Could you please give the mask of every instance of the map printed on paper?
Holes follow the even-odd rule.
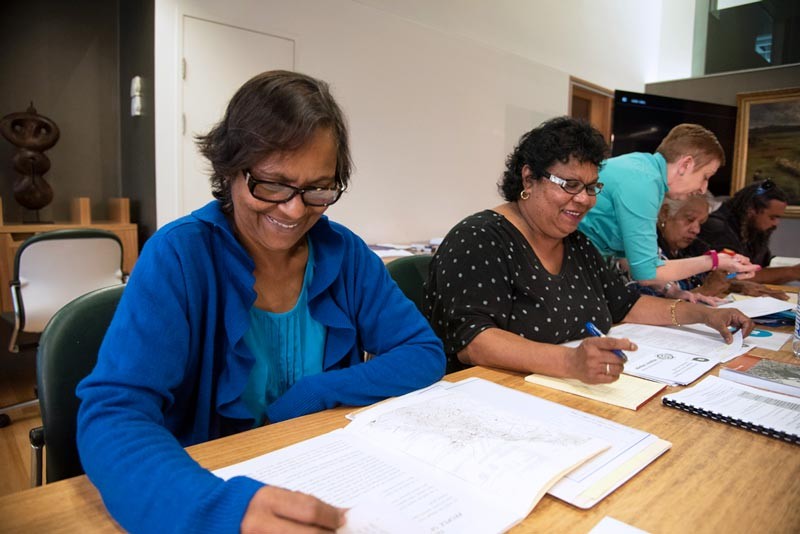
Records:
[[[558,464],[559,458],[571,456],[568,451],[578,453],[582,450],[597,449],[598,441],[588,436],[569,433],[550,425],[487,406],[466,395],[453,391],[440,394],[433,392],[422,401],[400,406],[390,410],[378,410],[375,414],[365,413],[355,419],[359,433],[374,441],[404,452],[447,471],[459,478],[489,491],[507,492],[512,478],[519,484],[521,472],[530,471],[532,477],[543,471],[542,466]]]

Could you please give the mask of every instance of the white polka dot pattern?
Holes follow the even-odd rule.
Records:
[[[612,323],[622,320],[638,298],[638,294],[626,288],[623,280],[607,270],[601,256],[582,233],[576,232],[565,238],[565,257],[560,274],[548,273],[522,234],[504,216],[486,209],[463,220],[450,231],[439,248],[431,264],[424,305],[424,312],[443,342],[451,364],[458,360],[453,357],[477,335],[488,328],[497,327],[540,342],[560,343],[585,336],[585,322],[591,320],[605,332]]]

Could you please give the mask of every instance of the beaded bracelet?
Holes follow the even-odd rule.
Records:
[[[670,311],[672,324],[679,327],[682,326],[677,320],[676,317],[676,305],[682,301],[682,299],[675,299],[670,306]]]

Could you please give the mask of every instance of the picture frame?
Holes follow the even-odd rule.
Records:
[[[731,195],[753,181],[770,177],[789,196],[789,204],[785,213],[785,217],[800,218],[800,87],[776,90],[742,93],[737,94],[737,107],[738,107],[731,186]]]

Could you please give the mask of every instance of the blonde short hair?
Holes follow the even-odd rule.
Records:
[[[714,160],[718,160],[722,167],[725,163],[725,156],[724,151],[715,134],[702,126],[697,124],[684,123],[676,126],[668,133],[656,150],[665,158],[668,163],[672,163],[687,155],[694,157],[696,167],[701,167]]]

